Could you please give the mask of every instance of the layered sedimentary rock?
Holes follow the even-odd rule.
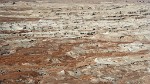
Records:
[[[0,83],[5,84],[61,84],[68,84],[72,83],[77,84],[90,84],[94,83],[101,84],[149,84],[150,68],[150,25],[150,3],[130,3],[120,2],[116,3],[112,2],[102,2],[95,4],[89,3],[83,4],[85,3],[51,3],[54,1],[44,1],[26,2],[20,1],[18,2],[12,2],[0,3]]]

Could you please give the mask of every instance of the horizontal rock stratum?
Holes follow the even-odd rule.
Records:
[[[1,0],[0,7],[0,84],[149,84],[150,76],[150,11],[150,7],[149,0],[138,1],[136,0],[109,0],[60,0],[41,0],[43,1],[35,0],[31,1],[27,0],[17,0],[13,1],[7,0]]]

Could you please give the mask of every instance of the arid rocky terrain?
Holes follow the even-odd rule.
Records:
[[[35,0],[32,1],[28,0],[1,0],[0,3],[0,84],[150,84],[150,5],[149,0],[45,0],[41,1]]]

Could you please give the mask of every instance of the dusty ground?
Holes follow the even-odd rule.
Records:
[[[0,84],[149,84],[150,76],[150,7],[149,0],[139,1],[135,0],[121,1],[117,0],[112,2],[105,0],[91,0],[86,1],[82,0],[62,1],[57,0],[41,1],[32,1],[24,2],[20,0],[19,2],[6,0],[1,0],[0,9]]]

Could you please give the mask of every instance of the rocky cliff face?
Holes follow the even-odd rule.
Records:
[[[56,84],[71,84],[69,83],[78,84],[90,84],[94,83],[99,84],[149,84],[150,77],[150,28],[150,3],[126,3],[102,2],[97,4],[93,4],[89,3],[88,4],[78,3],[74,4],[70,3],[51,3],[46,1],[26,2],[18,1],[20,2],[9,2],[0,4],[0,84]]]

